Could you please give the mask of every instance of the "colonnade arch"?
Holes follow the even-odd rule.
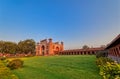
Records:
[[[96,53],[96,51],[63,51],[58,53],[60,55],[95,55]]]

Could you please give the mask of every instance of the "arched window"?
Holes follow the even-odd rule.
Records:
[[[84,52],[84,55],[86,55],[86,52]]]
[[[42,55],[45,55],[45,46],[44,45],[41,47],[42,51]]]
[[[95,54],[94,50],[93,52],[92,50],[92,54]]]
[[[90,55],[90,52],[88,52],[88,55]]]
[[[56,51],[59,51],[59,47],[56,47]]]
[[[55,47],[55,49],[54,54],[58,54],[59,52],[59,47]],[[64,53],[63,52],[63,54],[64,54]]]

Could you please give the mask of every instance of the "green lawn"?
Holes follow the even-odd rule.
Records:
[[[23,59],[24,61],[24,67],[17,70],[13,70],[12,72],[17,75],[20,79],[102,79],[99,74],[99,70],[96,65],[95,62],[96,59],[95,56],[89,56],[89,55],[84,56],[78,55],[80,56],[50,56],[32,57]]]

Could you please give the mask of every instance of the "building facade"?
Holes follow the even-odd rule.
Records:
[[[41,41],[37,43],[36,48],[36,54],[37,56],[41,56],[44,55],[42,56],[47,55],[94,55],[99,51],[104,50],[104,48],[94,48],[80,49],[76,49],[64,50],[64,46],[63,42],[59,43],[60,42],[53,42],[51,38],[50,39],[46,40],[48,39],[41,40]]]
[[[51,38],[50,39],[46,40],[48,39],[41,40],[41,41],[37,43],[36,48],[36,54],[37,56],[42,55],[54,55],[59,54],[57,53],[64,50],[64,46],[63,42],[59,43],[60,42],[53,42]]]
[[[88,48],[86,49],[74,49],[61,51],[60,50],[59,55],[94,55],[99,51],[104,50],[104,48]]]
[[[107,51],[108,49],[108,56],[114,60],[118,61],[120,64],[120,34],[112,41],[110,41],[112,42],[108,44],[106,48]]]

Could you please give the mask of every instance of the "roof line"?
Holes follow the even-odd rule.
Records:
[[[115,38],[107,45],[106,49],[113,43],[118,39],[120,38],[120,34]]]

